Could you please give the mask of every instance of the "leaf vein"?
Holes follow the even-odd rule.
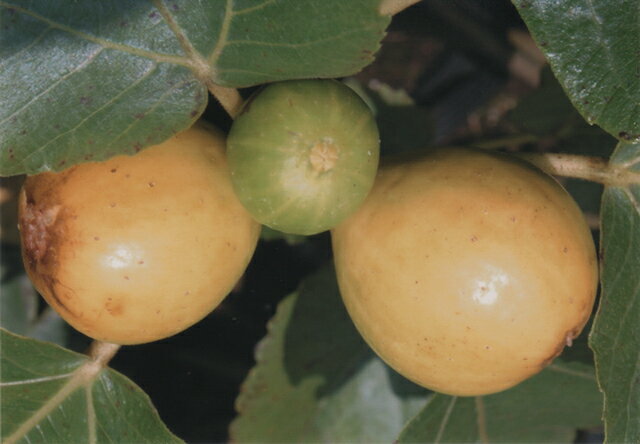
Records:
[[[355,34],[359,34],[363,31],[366,31],[370,27],[366,27],[362,28],[358,28],[333,35],[328,37],[311,40],[304,42],[292,43],[265,42],[254,40],[232,40],[226,41],[227,45],[249,45],[273,47],[286,48],[305,48],[311,46],[322,44],[344,39]]]
[[[547,368],[552,371],[578,377],[580,378],[587,379],[594,381],[596,381],[595,375],[591,373],[578,371],[576,370],[565,368],[557,364],[550,364]]]
[[[457,400],[457,396],[453,396],[448,406],[443,419],[438,429],[437,435],[434,440],[434,443],[438,443],[442,441],[441,440],[453,410]]]
[[[254,6],[245,8],[246,9],[237,10],[233,12],[233,15],[239,15],[251,13],[264,8],[268,6],[277,2],[277,0],[267,0],[262,3]]]
[[[488,436],[486,418],[486,414],[483,399],[481,396],[475,396],[475,406],[477,414],[477,421],[478,431],[479,437],[482,443],[489,443],[490,441]]]
[[[0,382],[0,387],[15,386],[23,385],[28,384],[33,384],[43,382],[47,382],[66,378],[72,376],[73,372],[65,374],[43,377],[39,378],[35,378],[17,381]]]
[[[227,43],[231,22],[233,15],[233,9],[234,7],[233,0],[226,0],[225,12],[217,42],[211,53],[207,58],[208,63],[214,73],[217,72],[215,67]]]
[[[87,408],[87,418],[88,440],[90,444],[94,444],[97,442],[96,429],[96,414],[93,402],[92,386],[91,382],[84,387],[85,393],[85,400]]]

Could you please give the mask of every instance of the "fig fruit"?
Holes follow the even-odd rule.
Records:
[[[47,172],[27,177],[21,192],[19,202],[19,222],[26,270],[36,288],[53,308],[74,328],[95,339],[120,344],[135,344],[148,342],[174,335],[200,320],[213,310],[232,289],[243,273],[255,249],[260,228],[238,201],[233,191],[224,151],[224,138],[216,129],[199,124],[158,145],[148,148],[133,156],[117,156],[106,161],[80,164],[58,173]]]
[[[233,124],[228,137],[228,155],[234,188],[241,202],[258,221],[274,229],[291,234],[310,235],[330,229],[356,210],[370,190],[377,170],[379,155],[379,135],[375,120],[369,108],[355,92],[345,85],[335,80],[296,80],[271,84],[250,98]]]
[[[345,305],[356,326],[370,346],[392,367],[409,379],[432,390],[453,395],[483,395],[505,390],[542,370],[580,333],[592,311],[598,280],[596,253],[591,233],[578,206],[557,181],[529,164],[504,155],[458,148],[436,150],[413,162],[396,161],[380,169],[373,190],[358,211],[331,232],[338,280]]]

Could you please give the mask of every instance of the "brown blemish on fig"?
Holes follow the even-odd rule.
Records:
[[[54,236],[54,227],[62,209],[61,205],[54,205],[50,207],[40,206],[33,201],[29,201],[25,193],[21,195],[23,211],[20,216],[19,225],[22,234],[23,248],[25,254],[31,264],[41,262],[50,251],[50,247]]]
[[[60,313],[64,312],[77,319],[82,318],[82,312],[78,313],[72,310],[68,302],[74,299],[75,293],[73,289],[65,285],[57,278],[59,266],[55,252],[55,248],[50,249],[54,252],[46,255],[43,261],[31,263],[28,260],[23,247],[23,257],[26,269],[29,276],[32,280],[38,291],[44,297],[46,301]]]
[[[107,302],[105,304],[105,309],[113,316],[121,316],[124,312],[124,308],[122,303],[120,302],[114,302],[112,298],[109,298]]]
[[[77,217],[57,201],[55,191],[60,185],[65,183],[75,170],[74,166],[65,172],[56,174],[48,173],[41,173],[33,182],[29,176],[25,182],[19,198],[19,215],[18,226],[21,233],[23,259],[27,272],[38,290],[51,305],[77,318],[78,314],[73,312],[68,305],[68,300],[73,298],[74,291],[62,283],[58,277],[60,246],[71,242],[66,235],[67,230],[65,221],[72,220]]]
[[[78,318],[79,316],[75,313],[67,306],[58,293],[56,287],[61,285],[58,279],[54,278],[51,274],[44,273],[38,269],[38,274],[40,281],[45,286],[47,291],[43,291],[43,296],[51,305],[55,306],[63,311],[68,313],[74,317]]]

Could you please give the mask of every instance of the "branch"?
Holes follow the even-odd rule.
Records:
[[[640,173],[635,172],[618,166],[609,164],[608,160],[598,157],[594,157],[578,155],[547,153],[543,154],[527,153],[514,153],[514,155],[527,161],[533,164],[544,171],[552,175],[581,179],[601,183],[608,186],[619,186],[624,187],[633,184],[640,184]]]
[[[419,2],[419,0],[382,0],[379,7],[379,11],[381,15],[394,15],[398,13],[412,5]]]

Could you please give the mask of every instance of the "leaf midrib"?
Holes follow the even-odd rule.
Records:
[[[15,430],[4,442],[4,444],[13,444],[23,437],[52,412],[56,408],[64,402],[72,393],[81,388],[89,390],[95,380],[103,369],[101,367],[97,369],[99,371],[92,371],[95,367],[95,361],[88,360],[73,372],[66,383],[50,398],[32,415]],[[89,436],[95,438],[95,430],[91,430],[91,426],[95,427],[95,420],[88,417]]]

